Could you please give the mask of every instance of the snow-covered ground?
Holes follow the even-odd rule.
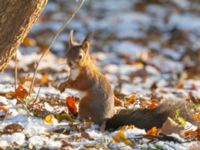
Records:
[[[131,127],[113,132],[101,131],[99,126],[89,123],[81,123],[77,117],[74,122],[69,119],[65,119],[60,122],[54,116],[49,123],[44,118],[49,115],[59,114],[64,112],[68,115],[68,110],[65,104],[66,97],[72,95],[78,98],[80,94],[67,88],[64,93],[60,93],[56,88],[59,83],[66,79],[68,73],[68,69],[65,62],[64,55],[70,30],[75,29],[75,36],[77,40],[83,40],[84,36],[89,32],[94,32],[94,38],[92,42],[91,53],[96,63],[109,80],[116,92],[116,95],[137,95],[137,101],[157,99],[161,97],[167,97],[180,98],[184,100],[193,98],[199,102],[200,94],[200,71],[199,67],[200,63],[200,2],[193,0],[168,0],[168,1],[156,0],[86,0],[83,7],[54,44],[49,54],[41,62],[39,68],[36,85],[33,92],[26,103],[38,97],[37,101],[26,108],[24,102],[20,102],[16,99],[8,96],[10,91],[14,91],[15,85],[14,71],[15,65],[14,59],[10,62],[8,67],[4,72],[0,74],[0,149],[12,148],[29,149],[38,149],[42,148],[57,149],[114,149],[175,150],[189,149],[194,150],[200,149],[199,137],[191,139],[186,138],[174,133],[170,135],[175,138],[178,142],[174,140],[164,140],[158,137],[153,139],[145,137],[146,131],[142,129]],[[52,36],[58,30],[65,19],[70,17],[70,15],[78,5],[79,1],[69,0],[50,0],[42,15],[29,34],[30,39],[21,46],[18,51],[18,75],[20,81],[29,81],[23,77],[32,77],[33,73],[34,63],[38,60],[42,50],[49,44]],[[183,131],[190,130],[198,128],[188,122]],[[115,140],[115,136],[122,136],[120,141]],[[131,108],[136,107],[132,104],[127,108]]]

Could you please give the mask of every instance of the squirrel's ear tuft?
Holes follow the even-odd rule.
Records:
[[[89,50],[90,42],[93,36],[93,32],[90,32],[83,41],[82,44],[82,46],[83,50],[87,52]]]
[[[74,41],[74,30],[71,30],[70,33],[69,42],[68,43],[70,48],[75,45],[77,45],[77,43],[78,42]]]
[[[85,38],[83,42],[83,43],[87,41],[88,42],[90,42],[91,41],[93,36],[93,32],[92,32],[88,33],[88,34]]]

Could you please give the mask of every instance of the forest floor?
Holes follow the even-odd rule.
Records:
[[[13,58],[4,72],[0,74],[0,149],[76,149],[132,149],[155,150],[180,150],[185,149],[196,150],[200,149],[200,127],[194,125],[181,117],[178,124],[183,127],[181,131],[172,133],[168,135],[158,134],[162,129],[154,128],[148,131],[131,126],[126,126],[114,132],[101,131],[99,126],[89,122],[83,123],[79,121],[79,117],[73,116],[66,104],[66,100],[72,97],[76,98],[72,100],[78,105],[80,96],[78,92],[68,89],[61,93],[57,89],[58,84],[67,78],[68,71],[64,55],[68,45],[69,33],[71,29],[75,30],[75,36],[77,40],[81,41],[88,32],[94,31],[94,38],[92,42],[91,53],[93,59],[112,85],[116,96],[120,100],[115,102],[117,109],[127,108],[126,109],[144,108],[151,109],[157,106],[162,98],[189,100],[193,104],[193,116],[200,122],[200,66],[200,5],[198,1],[182,0],[170,0],[166,1],[158,0],[145,0],[141,1],[131,0],[100,0],[86,1],[84,5],[73,20],[69,24],[64,32],[60,35],[48,54],[40,63],[33,92],[29,95],[30,81],[32,80],[35,65],[44,50],[48,45],[52,37],[59,29],[65,19],[69,18],[79,3],[78,1],[50,0],[42,15],[32,29],[17,52],[17,61]],[[15,73],[16,63],[18,71],[18,84],[15,88]]]

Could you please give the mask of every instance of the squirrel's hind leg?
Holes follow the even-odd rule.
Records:
[[[86,98],[85,98],[81,99],[81,100],[79,104],[79,112],[80,120],[83,121],[88,121],[92,120],[91,115],[91,109],[89,108],[88,101],[87,102]]]

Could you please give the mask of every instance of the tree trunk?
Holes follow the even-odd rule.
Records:
[[[33,24],[39,16],[43,9],[47,3],[48,0],[0,0],[0,72],[4,70],[6,67],[9,61],[15,52],[32,26]]]

